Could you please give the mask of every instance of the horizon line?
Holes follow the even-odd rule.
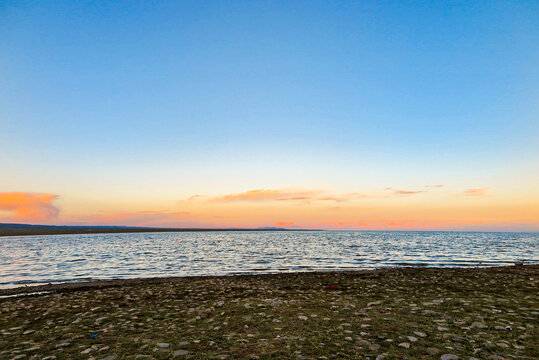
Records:
[[[457,230],[453,229],[449,230],[401,229],[336,229],[314,228],[294,228],[267,226],[252,228],[230,227],[164,227],[142,226],[116,225],[62,225],[40,224],[16,223],[0,223],[0,236],[25,236],[48,235],[90,234],[107,233],[132,233],[155,232],[201,232],[224,231],[243,231],[247,232],[262,231],[302,231],[309,232],[320,231],[335,232],[344,231],[367,232],[455,232],[478,233],[539,233],[538,231],[471,230]],[[13,226],[13,230],[8,228]]]

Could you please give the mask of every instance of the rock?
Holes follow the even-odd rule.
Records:
[[[378,355],[375,360],[382,360],[386,357],[384,355]]]
[[[431,355],[435,355],[439,353],[440,351],[440,349],[433,347],[428,347],[426,350],[427,354]]]
[[[484,324],[480,322],[473,322],[470,326],[470,328],[479,328],[481,329],[486,328],[488,327]]]
[[[458,356],[451,354],[446,354],[442,355],[440,359],[443,360],[458,360],[459,358]]]
[[[407,338],[412,342],[416,342],[418,340],[417,338],[412,336],[408,336]]]
[[[381,303],[381,301],[374,301],[376,302],[371,302],[366,305],[369,307],[377,305],[380,305]]]
[[[399,343],[398,346],[405,348],[410,348],[410,343],[404,342],[403,343]]]
[[[51,356],[44,357],[43,359],[40,360],[55,360],[56,358],[56,356],[53,355]]]
[[[188,341],[183,341],[179,343],[179,346],[186,346],[190,344]]]
[[[40,346],[36,345],[36,346],[31,347],[24,350],[22,351],[28,352],[35,351],[40,349]]]
[[[135,357],[135,359],[153,359],[153,357],[149,355],[137,354]]]
[[[116,359],[116,356],[112,355],[110,355],[106,357],[99,360],[112,360]]]
[[[188,355],[189,352],[186,350],[178,350],[173,353],[173,357],[182,356]]]
[[[345,340],[348,341],[353,341],[353,338],[351,337],[345,337]]]
[[[414,333],[414,334],[420,337],[424,337],[428,336],[423,332],[417,331],[415,332]]]
[[[91,348],[84,349],[86,350],[81,351],[81,354],[87,354],[94,350],[94,349],[90,347]]]
[[[159,343],[155,345],[159,346],[157,347],[164,348],[169,348],[170,345],[167,343]]]
[[[380,345],[376,344],[371,344],[370,346],[369,344],[369,349],[372,351],[378,351],[376,350],[380,349]]]
[[[308,320],[308,317],[304,316],[305,315],[302,315],[298,316],[299,319],[304,321]]]

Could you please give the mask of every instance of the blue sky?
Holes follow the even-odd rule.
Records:
[[[239,192],[259,188],[324,188],[345,192],[384,186],[418,186],[434,182],[463,187],[495,187],[509,191],[528,189],[537,196],[533,183],[538,178],[539,95],[539,5],[534,1],[436,2],[352,2],[169,1],[4,1],[0,6],[0,168],[11,175],[0,180],[0,190],[67,194],[73,198],[144,195],[144,199],[186,196],[194,192],[216,193]]]

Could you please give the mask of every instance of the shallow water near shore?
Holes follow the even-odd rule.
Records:
[[[0,237],[0,288],[54,282],[67,282],[94,279],[103,279],[178,276],[231,275],[238,274],[361,269],[408,266],[426,266],[449,267],[509,265],[515,263],[539,263],[539,233],[420,232],[296,231],[256,232],[212,232],[85,234],[9,237]]]

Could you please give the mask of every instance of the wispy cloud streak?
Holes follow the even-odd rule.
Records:
[[[472,188],[466,189],[463,193],[463,195],[467,196],[476,197],[481,197],[488,196],[488,193],[490,189],[489,187],[484,187],[486,188]]]

